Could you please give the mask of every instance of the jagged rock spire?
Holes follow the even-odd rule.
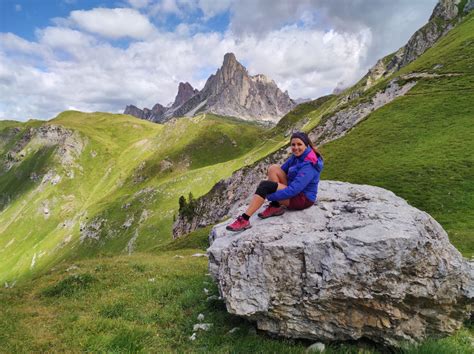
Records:
[[[289,96],[287,92],[282,92],[274,81],[261,74],[250,76],[247,70],[237,59],[234,53],[226,53],[221,67],[212,75],[208,79],[202,91],[195,90],[189,83],[179,83],[178,93],[172,106],[161,114],[160,121],[164,121],[173,117],[190,116],[203,112],[209,112],[221,115],[238,117],[249,120],[264,120],[276,123],[280,118],[291,110],[296,104]]]

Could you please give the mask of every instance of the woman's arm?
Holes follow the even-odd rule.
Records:
[[[294,158],[292,155],[291,157],[287,159],[283,165],[281,167],[283,171],[287,174],[288,174],[289,167],[290,167],[292,162]]]

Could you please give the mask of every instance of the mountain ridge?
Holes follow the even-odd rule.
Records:
[[[459,87],[465,87],[460,98],[455,99],[461,101],[457,110],[467,109],[465,96],[471,94],[468,88],[472,83],[474,61],[469,62],[468,50],[472,52],[474,16],[472,12],[463,15],[456,26],[424,53],[398,71],[386,77],[382,77],[370,88],[363,90],[367,77],[339,95],[330,95],[312,108],[310,103],[298,105],[299,117],[295,117],[290,113],[281,120],[277,127],[288,135],[293,127],[306,131],[316,144],[325,144],[331,146],[344,145],[344,156],[339,155],[334,167],[328,164],[326,170],[336,169],[329,178],[356,183],[366,183],[380,186],[397,192],[409,200],[416,200],[416,206],[429,211],[443,223],[457,247],[465,247],[463,252],[474,253],[474,238],[461,221],[457,222],[446,216],[444,208],[438,209],[426,202],[418,193],[408,186],[400,187],[394,180],[388,179],[383,181],[371,179],[358,169],[359,165],[371,165],[369,155],[360,162],[360,154],[355,154],[354,160],[359,161],[355,166],[347,156],[352,156],[351,147],[345,147],[344,142],[357,131],[370,124],[372,116],[380,117],[381,113],[395,106],[402,112],[399,102],[410,102],[409,108],[414,112],[415,117],[403,117],[403,124],[409,124],[409,119],[425,120],[428,118],[415,116],[421,109],[415,105],[412,98],[416,97],[413,91],[419,92],[420,97],[430,97],[429,83],[434,86],[439,82],[448,82],[451,90],[461,89],[451,82],[459,81]],[[174,238],[193,231],[199,226],[209,225],[229,216],[242,204],[261,179],[265,178],[266,166],[275,163],[280,163],[286,158],[288,150],[284,147],[252,165],[235,172],[232,177],[219,182],[209,193],[196,201],[195,213],[190,216],[179,215],[173,230]],[[465,203],[461,204],[451,197],[441,203],[450,205],[449,210],[467,213]],[[412,160],[403,162],[426,179],[430,178],[419,167],[411,153],[407,152]],[[420,132],[420,137],[416,138],[408,129],[401,131],[398,139],[408,144],[403,134],[413,139],[421,139],[425,133]],[[469,135],[469,130],[458,126],[462,120],[467,123],[465,114],[460,120],[452,123],[458,130],[459,136]],[[470,166],[468,161],[462,169],[454,169],[468,178]],[[457,148],[457,155],[449,154],[454,161],[459,156],[468,157],[462,147]],[[443,105],[430,114],[442,121]],[[415,179],[418,185],[423,185],[424,193],[428,193],[425,180]],[[437,126],[434,122],[429,134],[438,135]],[[413,178],[409,170],[402,173],[402,179]],[[452,138],[457,139],[449,134],[442,139],[449,138],[454,147],[458,145]],[[450,190],[443,179],[436,179],[437,183]],[[452,101],[455,97],[451,96],[446,84],[446,96]],[[362,150],[361,142],[351,140],[353,146],[358,146]],[[383,167],[391,173],[397,176],[397,171],[392,171],[390,166]],[[432,197],[436,201],[443,196],[434,193]],[[430,108],[433,104],[429,100],[422,104]],[[343,173],[350,165],[354,172]],[[378,129],[383,129],[383,124],[376,120]],[[245,188],[241,188],[241,180],[247,181]],[[380,156],[380,151],[372,151],[374,156]],[[444,92],[441,86],[433,92]],[[382,136],[383,130],[372,134]],[[375,166],[383,166],[382,161],[378,161]],[[377,175],[381,172],[376,169],[371,172]],[[452,190],[458,190],[462,186],[458,184]],[[212,208],[218,202],[221,208]],[[395,160],[405,157],[391,156]],[[432,161],[438,160],[436,156],[431,156]],[[380,150],[388,154],[381,145]],[[391,121],[388,116],[386,125]],[[426,132],[429,126],[426,120]],[[465,241],[458,235],[464,235]],[[431,165],[426,160],[423,164]],[[451,220],[448,225],[445,220]],[[423,88],[428,92],[427,96]]]
[[[234,53],[226,53],[221,67],[209,77],[201,91],[195,89],[188,83],[180,83],[177,96],[171,107],[163,109],[161,105],[157,104],[151,111],[146,108],[142,110],[132,105],[126,107],[124,113],[156,122],[164,122],[174,117],[193,116],[198,113],[211,113],[219,115],[237,117],[245,120],[268,121],[274,123],[296,106],[296,102],[289,97],[288,92],[282,92],[274,81],[262,74],[250,76],[246,68],[237,60]],[[155,110],[156,106],[160,109]]]
[[[322,178],[378,186],[391,190],[414,206],[432,215],[448,233],[452,244],[466,257],[474,257],[474,132],[472,123],[474,94],[474,14],[470,13],[421,56],[395,73],[381,78],[365,91],[361,85],[299,105],[268,130],[258,130],[258,124],[207,114],[170,120],[167,124],[157,124],[125,115],[65,111],[52,121],[0,122],[0,202],[6,204],[0,214],[0,261],[0,341],[5,352],[83,351],[104,352],[306,352],[307,343],[256,335],[254,324],[228,315],[216,286],[208,277],[208,259],[204,256],[211,227],[202,228],[175,240],[171,240],[170,229],[179,209],[180,195],[185,199],[188,210],[201,211],[200,204],[209,199],[211,188],[215,191],[213,209],[227,208],[223,201],[235,200],[229,180],[251,192],[253,179],[264,177],[269,165],[289,156],[288,145],[289,135],[295,129],[306,131],[319,142],[332,136],[331,124],[342,128],[340,138],[320,146],[326,165]],[[40,133],[43,125],[60,126],[74,133],[84,145],[74,167],[62,166],[58,153],[68,146],[68,131],[58,145],[49,146],[22,142],[31,127],[43,137],[55,131]],[[452,337],[431,340],[402,350],[407,353],[471,353],[474,329],[469,323]],[[364,343],[330,343],[329,352],[385,352],[388,348],[372,347]],[[399,91],[396,86],[407,90],[383,106],[375,108],[380,98]],[[22,149],[15,151],[15,165],[7,172],[2,167],[18,142]],[[212,323],[208,331],[193,331],[193,326],[204,316],[204,323]],[[352,127],[351,111],[363,117]],[[200,227],[200,220],[192,217],[187,224]],[[367,312],[363,303],[358,309]],[[341,210],[342,217],[350,210]]]

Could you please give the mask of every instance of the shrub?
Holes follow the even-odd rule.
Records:
[[[73,295],[78,292],[89,288],[91,284],[97,280],[96,278],[86,272],[85,274],[73,275],[67,277],[63,279],[57,283],[46,288],[42,291],[42,295],[49,297],[54,297],[69,296]]]

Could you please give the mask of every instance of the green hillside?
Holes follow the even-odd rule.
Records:
[[[321,147],[326,163],[323,178],[376,185],[389,189],[437,219],[447,231],[452,242],[467,258],[474,255],[474,55],[474,16],[472,12],[443,39],[418,59],[392,76],[384,79],[349,103],[341,104],[341,96],[328,96],[299,106],[270,131],[251,123],[209,115],[180,119],[167,125],[158,125],[128,116],[97,113],[65,112],[50,122],[0,123],[0,199],[0,279],[10,285],[17,279],[14,288],[0,288],[0,351],[11,352],[64,351],[161,352],[305,352],[308,342],[271,338],[255,333],[251,324],[228,314],[222,302],[208,296],[217,294],[217,289],[206,275],[207,259],[190,255],[206,250],[209,228],[199,230],[179,240],[171,241],[171,226],[178,207],[178,197],[192,192],[196,198],[208,192],[215,182],[243,166],[255,162],[288,142],[284,134],[294,126],[309,131],[340,109],[369,100],[376,91],[384,89],[391,80],[416,80],[417,84],[408,94],[375,111],[342,138]],[[61,147],[45,145],[34,139],[15,155],[6,154],[22,141],[30,128],[37,128],[43,125],[58,125],[75,132],[73,142],[83,148],[69,164]],[[474,334],[472,321],[454,336],[400,349],[401,353],[471,353]],[[346,344],[333,344],[326,353],[370,353],[385,352],[366,343],[358,343],[357,347]],[[200,312],[213,324],[209,332],[199,332],[196,341],[188,340]],[[56,174],[62,176],[57,184],[50,183]],[[400,76],[418,72],[416,79]],[[42,180],[52,170],[49,180]]]
[[[417,207],[429,213],[440,222],[448,233],[451,241],[466,257],[474,256],[474,43],[474,17],[472,13],[445,37],[416,61],[404,68],[386,81],[408,73],[431,73],[439,76],[416,79],[418,83],[408,94],[376,111],[343,138],[326,145],[323,149],[326,160],[325,178],[380,186],[391,190]]]
[[[128,116],[99,113],[88,114],[71,111],[63,113],[49,122],[9,123],[2,126],[0,133],[4,138],[1,148],[4,159],[0,176],[0,281],[12,282],[48,269],[62,259],[126,253],[148,249],[171,240],[171,227],[178,208],[178,200],[181,195],[187,196],[191,192],[197,197],[207,192],[218,180],[229,175],[235,170],[267,154],[279,144],[270,143],[268,131],[256,124],[207,114],[192,118],[183,118],[164,126]],[[73,132],[66,142],[50,144],[34,129],[54,129],[61,127],[61,134]]]

